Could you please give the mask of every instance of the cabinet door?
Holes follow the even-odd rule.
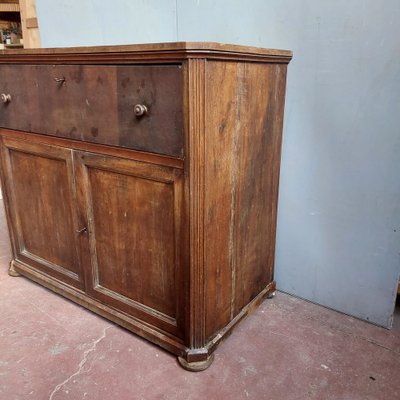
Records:
[[[83,261],[87,277],[87,293],[93,297],[150,325],[180,338],[183,334],[183,274],[181,250],[182,242],[181,238],[182,170],[141,162],[81,152],[75,152],[75,159],[80,208],[83,212],[82,219],[86,218],[88,230],[86,254],[91,255]]]
[[[15,259],[24,263],[40,272],[48,275],[77,288],[83,289],[83,275],[81,271],[78,248],[79,224],[77,220],[72,158],[72,151],[65,148],[41,144],[35,144],[20,140],[3,137],[1,146],[5,196],[11,231]]]

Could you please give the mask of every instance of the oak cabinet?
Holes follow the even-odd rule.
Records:
[[[210,365],[215,347],[251,309],[276,290],[273,275],[280,156],[287,65],[291,58],[291,52],[211,43],[171,43],[109,47],[0,52],[0,127],[1,173],[6,211],[13,251],[10,274],[26,276],[176,354],[182,366],[192,370],[202,370]]]
[[[3,160],[6,173],[5,189],[10,198],[10,212],[15,230],[16,259],[28,264],[37,271],[80,289],[94,298],[128,314],[143,319],[156,326],[179,337],[183,335],[182,267],[180,258],[182,201],[182,171],[165,167],[43,144],[29,144],[22,141],[7,138],[3,140]]]

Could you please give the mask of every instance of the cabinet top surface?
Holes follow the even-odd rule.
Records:
[[[53,48],[33,49],[20,49],[0,50],[0,63],[26,61],[52,61],[59,60],[82,61],[86,60],[91,61],[113,58],[115,62],[127,60],[138,60],[155,59],[176,61],[189,58],[203,58],[249,60],[254,60],[269,62],[274,61],[279,62],[288,63],[292,57],[292,52],[287,50],[279,50],[211,42],[171,42],[167,43],[136,44],[128,45],[84,47]]]

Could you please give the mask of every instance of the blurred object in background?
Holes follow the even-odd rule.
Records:
[[[0,0],[0,44],[1,48],[8,47],[22,47],[21,43],[22,35],[22,31],[21,18],[19,10],[19,6],[18,1],[11,0],[3,1],[5,0]]]
[[[36,15],[36,9],[35,0],[0,0],[0,49],[21,47],[30,48],[35,48],[40,47],[40,39],[38,25],[38,21]]]

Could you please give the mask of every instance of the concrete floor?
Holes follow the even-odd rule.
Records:
[[[187,372],[178,366],[175,357],[119,327],[23,278],[11,278],[6,273],[10,254],[4,218],[1,210],[0,215],[0,400],[82,399],[92,400],[115,399],[122,400],[191,399],[226,400],[244,399],[297,400],[306,399],[337,400],[400,400],[400,314],[393,330],[389,331],[281,293],[275,299],[265,301],[260,308],[239,325],[232,335],[217,349],[215,363],[207,370],[200,373]]]

